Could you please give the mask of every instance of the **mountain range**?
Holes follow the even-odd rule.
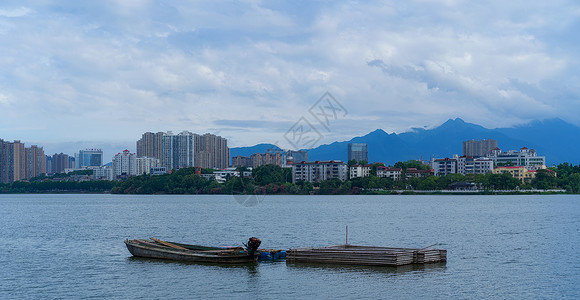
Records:
[[[388,134],[380,128],[363,136],[351,138],[351,140],[322,145],[312,149],[307,149],[310,161],[323,160],[347,160],[347,143],[367,143],[369,162],[382,162],[388,165],[401,161],[450,157],[454,154],[462,155],[462,142],[468,140],[493,139],[497,140],[498,147],[503,150],[518,150],[523,147],[535,149],[539,156],[545,156],[547,165],[557,164],[567,162],[574,164],[580,164],[580,127],[574,125],[559,119],[547,119],[509,128],[501,128],[489,129],[476,124],[468,123],[459,118],[450,119],[438,127],[431,129],[414,129],[408,132],[398,134],[394,133]],[[248,156],[254,153],[264,153],[269,149],[279,149],[275,145],[267,144],[260,144],[255,146],[232,148],[230,152],[232,157],[237,155]]]

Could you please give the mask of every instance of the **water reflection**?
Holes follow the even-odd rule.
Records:
[[[286,266],[290,269],[301,270],[315,270],[330,271],[342,273],[348,273],[352,272],[357,273],[371,273],[400,274],[415,272],[442,272],[446,270],[446,263],[417,264],[413,264],[395,267],[371,266],[358,266],[350,265],[328,264],[297,263],[295,262],[291,263],[287,262]]]
[[[257,274],[257,263],[230,264],[211,263],[203,262],[197,262],[181,261],[151,258],[147,258],[132,256],[127,258],[128,262],[135,263],[144,264],[151,263],[158,264],[190,266],[208,267],[224,269],[246,269],[249,274]]]

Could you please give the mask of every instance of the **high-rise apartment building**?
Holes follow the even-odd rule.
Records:
[[[156,158],[150,157],[137,157],[136,160],[136,175],[150,174],[151,173],[151,169],[154,168],[160,167],[160,160]]]
[[[100,149],[88,149],[84,150],[80,150],[78,154],[76,154],[75,160],[76,168],[79,169],[86,167],[99,167],[103,165],[103,151]]]
[[[28,179],[39,176],[42,174],[46,174],[46,159],[43,148],[33,145],[29,148],[25,148],[25,159],[26,163],[25,172],[25,178]]]
[[[35,146],[26,149],[24,144],[17,140],[13,142],[7,142],[0,139],[0,182],[9,183],[16,181],[28,179],[38,176],[46,172],[45,163],[45,156],[42,148]]]
[[[223,169],[229,167],[230,163],[230,151],[227,145],[227,139],[208,133],[203,135],[195,135],[195,148],[196,162],[195,166],[206,168]]]
[[[112,164],[113,174],[114,178],[118,178],[122,176],[133,176],[137,175],[136,153],[132,153],[128,150],[124,150],[124,151],[115,155],[112,160]]]
[[[137,141],[136,145],[137,147],[137,157],[147,157],[156,158],[161,160],[163,156],[163,136],[166,134],[163,132],[159,132],[155,133],[147,132],[143,134],[141,139]]]
[[[303,150],[293,151],[295,150],[290,150],[286,152],[286,158],[287,162],[299,163],[304,161],[305,162],[309,161],[308,160],[308,152]]]
[[[232,157],[232,167],[236,168],[239,167],[252,167],[252,159],[249,157],[243,156],[237,155],[239,156]]]
[[[169,132],[162,137],[162,166],[169,170],[195,166],[195,153],[194,148],[195,136],[192,132],[184,131],[176,135],[171,132]]]
[[[227,139],[211,134],[198,135],[188,131],[184,131],[178,134],[174,134],[170,132],[165,133],[161,132],[155,133],[148,132],[143,134],[141,139],[137,141],[137,157],[146,157],[159,159],[161,166],[169,170],[187,167],[196,167],[222,169],[229,167],[230,163],[230,152],[227,143]]]
[[[276,152],[260,153],[256,153],[251,155],[250,160],[253,168],[256,168],[261,166],[270,164],[279,166],[283,166],[285,163],[285,155],[284,153],[279,151],[274,151]]]
[[[10,160],[9,149],[9,142],[5,142],[4,140],[0,139],[0,182],[2,183],[6,183],[10,182],[9,179],[8,173]]]
[[[348,146],[348,161],[354,160],[354,161],[358,162],[363,161],[368,162],[368,158],[367,145],[366,143],[349,143]]]
[[[479,157],[488,155],[493,149],[497,147],[497,140],[489,139],[484,140],[475,140],[463,141],[463,156]]]
[[[63,153],[57,154],[55,153],[52,157],[52,172],[53,174],[60,173],[64,173],[66,169],[67,169],[75,167],[71,164],[71,157],[68,155]]]

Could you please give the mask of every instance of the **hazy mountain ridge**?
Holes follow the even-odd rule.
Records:
[[[499,148],[503,150],[517,150],[524,146],[536,150],[540,156],[546,156],[547,164],[549,165],[567,162],[574,164],[580,164],[580,155],[578,155],[580,147],[580,127],[575,126],[560,119],[550,119],[539,121],[534,121],[527,124],[508,128],[489,129],[476,124],[468,123],[459,118],[450,119],[438,127],[431,129],[416,129],[412,131],[399,134],[392,133],[388,134],[380,128],[366,135],[352,138],[351,140],[322,145],[309,150],[309,160],[347,160],[347,143],[368,143],[369,162],[383,162],[387,164],[414,159],[428,160],[432,157],[450,157],[454,154],[462,155],[462,141],[474,139],[497,139]],[[231,148],[232,156],[239,155],[249,156],[253,153],[265,151],[276,146],[268,144],[262,144],[251,147]]]

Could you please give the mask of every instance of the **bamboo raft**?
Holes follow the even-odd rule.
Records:
[[[447,258],[447,250],[439,249],[426,249],[430,247],[420,249],[408,248],[392,248],[386,247],[364,246],[346,244],[319,248],[298,248],[287,250],[287,262],[294,263],[312,263],[335,264],[360,265],[367,266],[399,266],[411,264],[418,264],[446,262]]]

